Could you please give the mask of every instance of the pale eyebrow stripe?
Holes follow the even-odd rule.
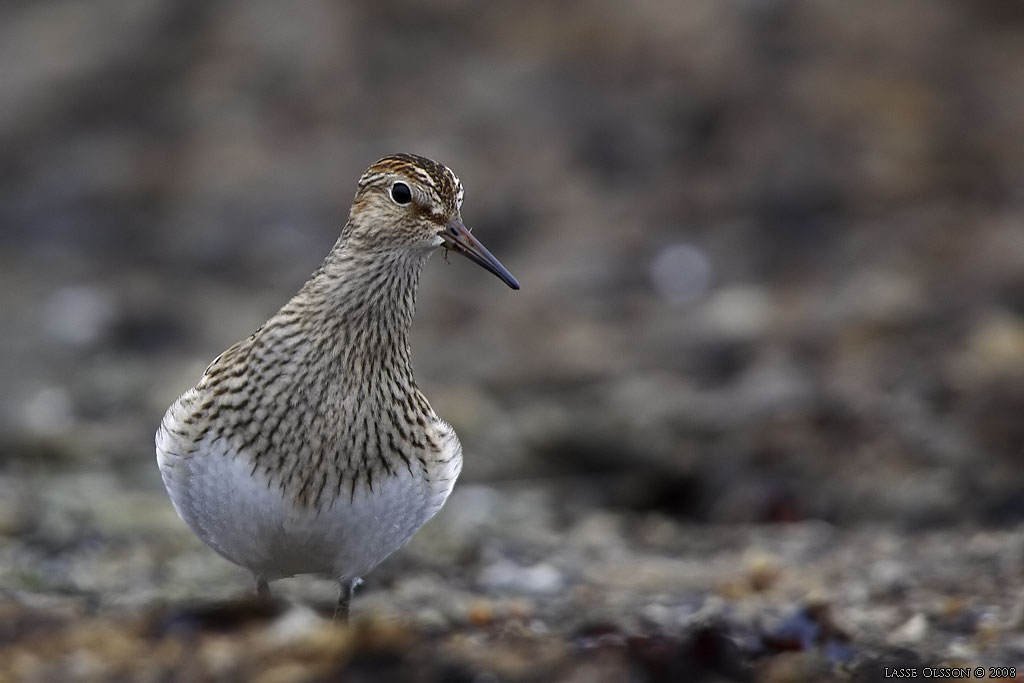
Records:
[[[448,173],[453,181],[456,192],[456,208],[460,207],[463,201],[464,189],[461,181],[451,168],[443,165],[442,166]]]
[[[439,189],[436,183],[431,175],[425,171],[417,167],[412,167],[416,175],[423,183],[428,185],[436,191],[440,190]]]

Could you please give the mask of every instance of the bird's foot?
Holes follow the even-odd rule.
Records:
[[[343,624],[347,624],[349,620],[350,608],[351,601],[355,586],[361,581],[357,578],[350,580],[343,580],[339,582],[339,595],[332,619],[333,622],[339,622]]]

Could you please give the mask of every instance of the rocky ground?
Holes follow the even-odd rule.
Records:
[[[1017,666],[1024,662],[1024,15],[1017,3],[940,1],[604,3],[328,3],[70,0],[0,4],[0,681],[677,681],[883,680],[887,667]],[[418,380],[436,409],[456,426],[467,452],[464,475],[443,513],[360,587],[350,628],[331,621],[334,586],[315,579],[282,580],[271,603],[254,602],[248,577],[201,545],[175,516],[158,479],[151,438],[161,413],[218,352],[259,325],[299,286],[334,241],[361,171],[376,158],[399,149],[434,156],[456,169],[467,187],[463,218],[524,285],[517,293],[465,261],[434,259],[425,275],[413,343]]]

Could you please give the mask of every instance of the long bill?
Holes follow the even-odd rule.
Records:
[[[509,272],[468,230],[459,217],[455,215],[448,223],[445,230],[441,235],[444,241],[443,247],[457,252],[494,274],[514,290],[520,289],[519,283]]]

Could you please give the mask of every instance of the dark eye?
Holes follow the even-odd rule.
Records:
[[[391,198],[398,204],[403,205],[410,203],[412,196],[411,190],[408,185],[402,182],[396,182],[390,189]]]

